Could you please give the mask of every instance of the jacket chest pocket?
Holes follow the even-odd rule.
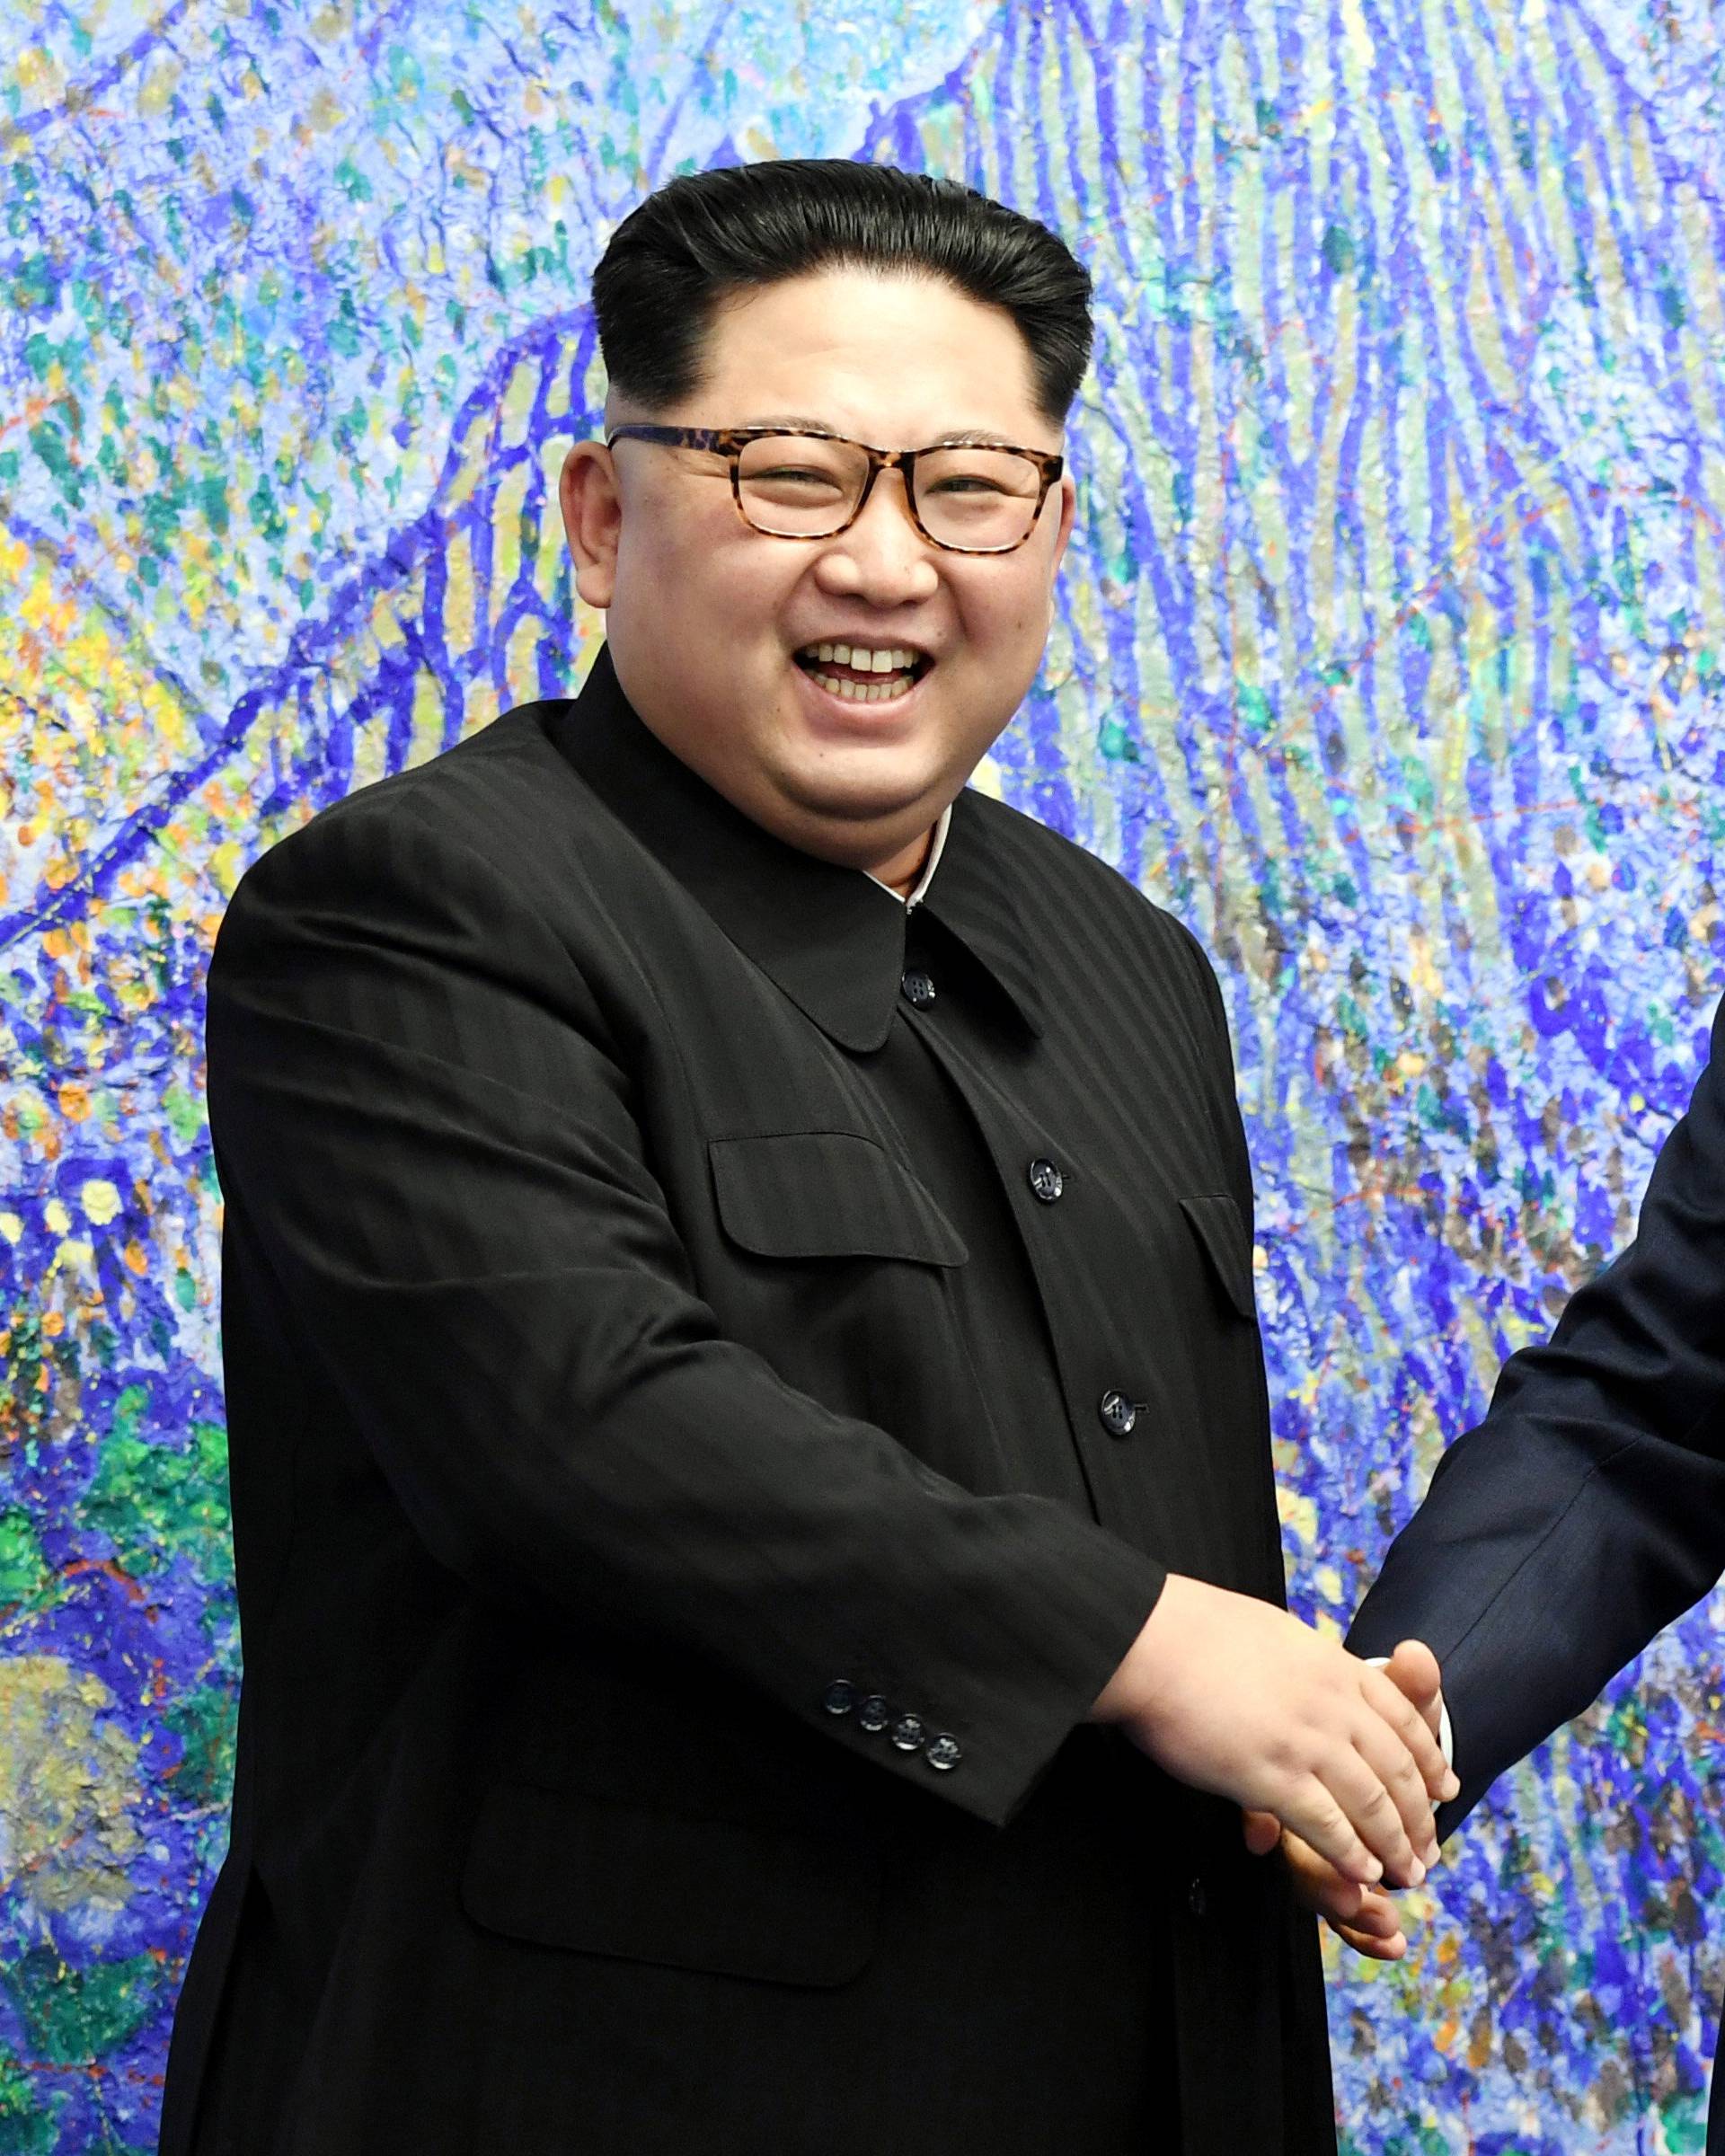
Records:
[[[1256,1316],[1251,1240],[1235,1200],[1226,1194],[1208,1193],[1181,1197],[1181,1209],[1199,1243],[1226,1307],[1240,1318],[1255,1324]]]
[[[731,1244],[754,1257],[792,1260],[877,1259],[947,1268],[966,1264],[969,1253],[956,1229],[924,1186],[880,1144],[862,1134],[838,1131],[802,1131],[714,1139],[708,1150],[720,1226]]]

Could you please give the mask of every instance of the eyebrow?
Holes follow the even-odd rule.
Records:
[[[843,432],[827,420],[810,416],[776,412],[760,415],[738,423],[745,427],[780,427],[792,430],[803,430],[837,436]],[[954,430],[942,434],[926,447],[1016,447],[1000,433],[985,430]]]

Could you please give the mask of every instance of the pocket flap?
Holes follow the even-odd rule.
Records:
[[[489,1791],[473,1833],[463,1883],[463,1903],[470,1917],[488,1930],[539,1945],[662,1966],[828,1989],[858,1975],[874,1948],[882,1879],[878,1854],[840,1839],[612,1803],[577,1792],[506,1783]]]
[[[1225,1295],[1243,1319],[1256,1319],[1251,1244],[1246,1228],[1235,1201],[1225,1193],[1182,1197],[1181,1206],[1208,1258]]]
[[[858,1133],[797,1132],[712,1140],[709,1148],[718,1212],[730,1240],[752,1254],[787,1259],[869,1257],[907,1259],[945,1268],[968,1262],[968,1250],[953,1225],[921,1183],[882,1146]]]

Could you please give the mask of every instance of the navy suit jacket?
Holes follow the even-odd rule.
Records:
[[[1394,1542],[1349,1637],[1357,1653],[1387,1653],[1400,1638],[1423,1637],[1442,1661],[1463,1792],[1438,1821],[1446,1834],[1506,1769],[1586,1706],[1657,1633],[1712,1587],[1725,1568],[1725,1008],[1714,1024],[1713,1057],[1654,1167],[1633,1243],[1570,1301],[1550,1341],[1517,1353],[1505,1367],[1486,1418],[1447,1451],[1420,1510]],[[1725,2101],[1716,2080],[1710,2151],[1725,2151]]]

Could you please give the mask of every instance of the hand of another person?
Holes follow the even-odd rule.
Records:
[[[1437,1853],[1431,1822],[1431,1800],[1453,1796],[1457,1787],[1423,1714],[1384,1670],[1372,1666],[1273,1604],[1171,1574],[1154,1612],[1092,1710],[1092,1719],[1114,1723],[1169,1773],[1189,1784],[1270,1815],[1353,1883],[1419,1884]]]
[[[1439,1664],[1434,1652],[1422,1641],[1412,1639],[1400,1642],[1384,1666],[1385,1673],[1423,1718],[1435,1738],[1442,1736],[1442,1683]]]
[[[1284,1832],[1272,1814],[1250,1811],[1243,1816],[1245,1840],[1253,1853],[1262,1855],[1279,1846],[1297,1899],[1324,1920],[1358,1953],[1380,1960],[1397,1960],[1406,1954],[1407,1941],[1400,1913],[1387,1893],[1345,1877],[1296,1834]],[[1384,1670],[1420,1714],[1435,1736],[1441,1729],[1441,1675],[1436,1657],[1421,1641],[1401,1642]]]
[[[1420,1714],[1446,1755],[1446,1763],[1454,1766],[1447,1754],[1451,1739],[1446,1732],[1440,1667],[1434,1653],[1424,1642],[1412,1639],[1401,1642],[1390,1657],[1373,1658],[1373,1666],[1380,1666]],[[1246,1840],[1253,1853],[1263,1854],[1276,1848],[1281,1837],[1280,1824],[1271,1814],[1246,1811]]]
[[[1325,1920],[1345,1943],[1362,1955],[1380,1960],[1400,1960],[1407,1952],[1407,1940],[1400,1912],[1391,1895],[1381,1887],[1365,1886],[1347,1878],[1297,1836],[1285,1832],[1280,1838],[1282,1857],[1288,1869],[1295,1896],[1306,1907]]]

